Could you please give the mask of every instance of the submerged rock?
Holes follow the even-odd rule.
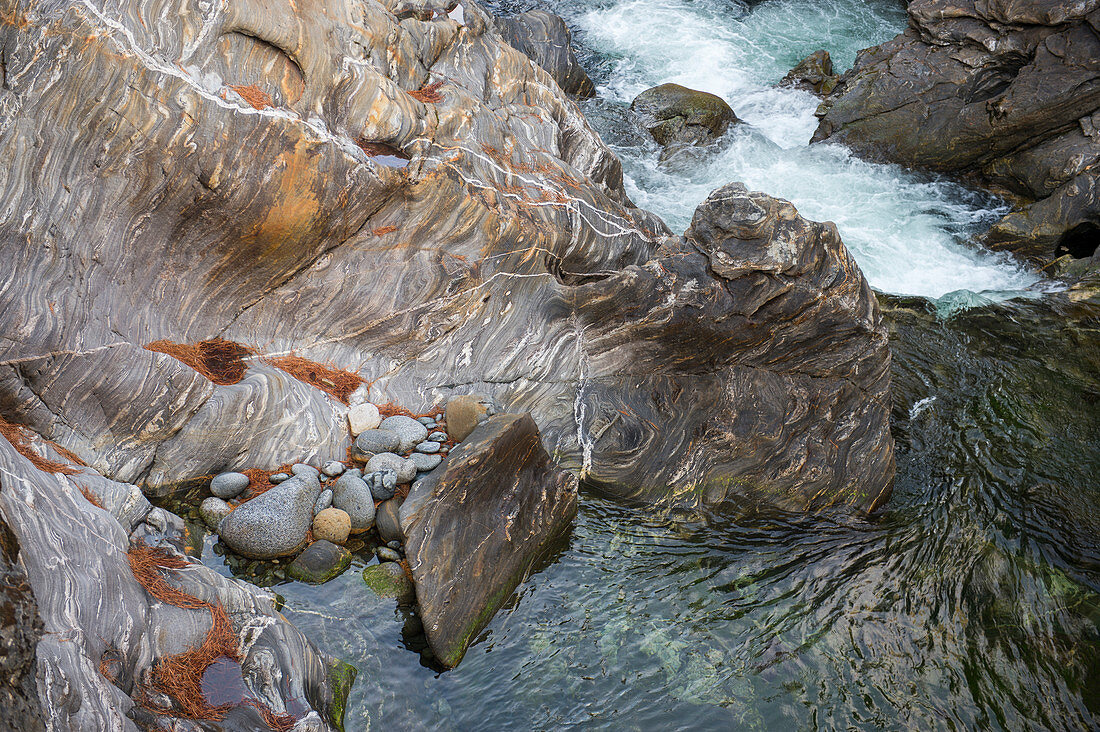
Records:
[[[677,84],[666,83],[642,92],[631,102],[631,109],[638,114],[643,125],[660,145],[667,147],[705,145],[715,142],[723,136],[731,124],[740,122],[728,104],[718,96],[705,92],[690,89]]]
[[[495,23],[503,38],[514,48],[527,56],[550,75],[565,92],[583,98],[596,96],[595,86],[576,58],[572,47],[570,30],[559,16],[544,10],[533,10],[512,17],[496,18]]]
[[[365,583],[373,592],[382,597],[393,598],[404,604],[413,602],[416,598],[416,594],[413,582],[408,577],[404,569],[399,563],[390,561],[369,565],[364,569],[362,575]]]
[[[307,535],[313,521],[313,507],[322,489],[316,472],[296,471],[295,476],[238,507],[221,521],[217,530],[222,541],[234,551],[244,556],[257,559],[268,559],[296,554],[305,546]]]
[[[813,139],[841,142],[865,157],[941,172],[964,173],[998,191],[1008,190],[1028,200],[989,232],[987,243],[1045,263],[1071,249],[1079,226],[1093,227],[1100,218],[1100,124],[1100,21],[1095,4],[1058,0],[1038,3],[987,3],[976,0],[924,0],[908,3],[909,29],[889,42],[861,52],[819,114],[821,121]],[[1090,243],[1076,250],[1077,257],[1089,257],[1099,242],[1094,234]]]
[[[352,556],[348,550],[329,541],[320,539],[311,544],[288,565],[287,574],[294,579],[304,582],[319,584],[329,581],[338,576],[350,566]]]
[[[481,630],[555,538],[567,529],[577,510],[577,481],[553,466],[540,441],[538,430],[530,415],[504,414],[491,417],[476,429],[450,457],[446,469],[434,472],[414,485],[399,512],[406,551],[429,644],[440,662],[449,667],[456,666],[477,633]]]
[[[206,524],[213,529],[216,529],[221,521],[232,511],[232,507],[225,501],[215,496],[211,496],[204,499],[199,507],[199,515]]]

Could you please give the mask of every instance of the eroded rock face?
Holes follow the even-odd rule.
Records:
[[[0,437],[0,515],[18,541],[21,560],[45,630],[37,645],[37,703],[52,730],[137,730],[134,719],[191,724],[162,708],[163,716],[142,708],[142,704],[159,703],[164,697],[149,689],[150,671],[156,660],[202,644],[211,625],[207,610],[177,608],[155,600],[135,578],[127,558],[131,542],[168,547],[183,543],[182,520],[150,505],[135,487],[111,481],[86,468],[69,475],[43,472]],[[226,578],[198,563],[171,573],[170,584],[199,599],[223,605],[241,647],[243,683],[250,695],[278,714],[288,712],[300,720],[312,714],[319,729],[334,730],[334,710],[343,708],[344,697],[336,698],[329,674],[337,662],[320,654],[307,639],[276,612],[271,595],[251,585]],[[65,460],[37,442],[31,448],[55,462]],[[241,714],[253,715],[255,710],[247,707]]]
[[[689,238],[675,237],[655,216],[634,207],[623,193],[620,164],[549,75],[503,41],[476,4],[318,0],[309,6],[240,0],[203,9],[175,0],[151,9],[135,0],[6,0],[0,37],[7,80],[0,87],[0,156],[15,163],[0,169],[0,313],[0,411],[79,454],[102,473],[158,493],[196,475],[343,455],[348,445],[347,406],[264,359],[289,353],[355,373],[370,385],[370,399],[424,410],[457,394],[481,394],[507,410],[532,412],[555,463],[620,494],[683,504],[763,497],[800,509],[842,502],[863,509],[879,503],[892,479],[892,447],[885,419],[888,353],[866,285],[832,227],[804,222],[787,203],[729,188],[703,207]],[[214,381],[152,341],[191,344],[219,338],[253,349]],[[753,223],[723,223],[742,205],[766,212]]]
[[[577,510],[577,480],[554,467],[542,446],[535,423],[530,414],[500,414],[486,420],[447,458],[447,463],[414,485],[399,512],[405,538],[405,548],[428,641],[440,662],[447,667],[456,667],[470,644],[556,537],[567,529]]]
[[[564,92],[583,98],[596,96],[595,86],[577,59],[572,48],[570,31],[560,17],[544,10],[533,10],[514,16],[495,19],[496,27],[504,39],[513,47],[526,55],[551,75]]]
[[[1062,253],[1068,231],[1100,217],[1100,198],[1097,188],[1100,147],[1100,3],[1056,0],[1022,3],[1005,0],[915,0],[909,3],[910,27],[892,41],[862,52],[831,96],[814,139],[842,142],[865,156],[938,171],[974,173],[989,185],[1034,200],[994,227],[987,237],[990,244],[1045,262]]]

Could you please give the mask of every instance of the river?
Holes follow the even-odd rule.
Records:
[[[355,664],[361,673],[348,702],[347,729],[593,729],[1088,729],[1100,722],[1100,333],[1049,292],[1056,288],[1007,256],[983,252],[970,237],[1005,210],[1001,202],[952,182],[855,160],[837,145],[809,145],[817,100],[808,94],[773,87],[792,65],[817,48],[829,49],[839,70],[851,65],[857,49],[883,42],[905,27],[905,14],[897,0],[765,0],[750,7],[733,0],[553,0],[540,4],[566,17],[602,99],[584,103],[592,122],[623,159],[630,196],[681,231],[708,192],[732,180],[792,201],[809,218],[833,221],[881,298],[894,352],[894,414],[899,477],[887,508],[869,520],[846,515],[656,513],[584,490],[573,533],[494,619],[457,669],[441,674],[424,664],[401,629],[414,621],[391,601],[369,597],[355,568],[325,586],[279,583],[287,617],[326,651]],[[733,130],[725,150],[694,165],[661,167],[657,149],[625,123],[625,107],[637,92],[668,80],[722,95],[747,124]],[[497,3],[496,9],[524,11],[536,3]],[[209,550],[205,560],[229,572]]]

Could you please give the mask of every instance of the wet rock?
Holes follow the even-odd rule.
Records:
[[[368,485],[357,475],[349,472],[337,479],[332,485],[333,495],[333,506],[347,513],[350,518],[352,533],[362,532],[370,528],[373,524],[375,516],[374,498]]]
[[[393,497],[398,481],[397,473],[394,470],[385,469],[369,474],[365,480],[375,500],[384,501]]]
[[[442,431],[431,432],[428,436],[428,440],[441,443],[446,441],[448,438],[447,433]]]
[[[280,473],[275,473],[269,476],[268,481],[274,485],[276,485],[290,478],[289,474],[282,472],[278,472]]]
[[[391,499],[383,502],[377,507],[376,520],[376,525],[380,536],[384,542],[395,541],[404,542],[404,533],[401,527],[399,512],[402,501],[398,499]]]
[[[255,559],[267,559],[296,554],[306,544],[306,535],[313,523],[313,507],[321,491],[316,471],[296,471],[295,476],[238,507],[221,521],[217,530],[222,541],[238,554]]]
[[[716,95],[687,88],[677,84],[666,83],[644,91],[633,100],[631,107],[638,115],[642,124],[660,145],[670,147],[708,145],[720,139],[731,125],[740,121],[726,102]]]
[[[417,472],[427,472],[432,470],[439,466],[442,461],[442,455],[436,454],[413,453],[410,458],[415,465]]]
[[[211,496],[204,499],[200,505],[199,510],[199,515],[206,524],[213,529],[216,529],[222,519],[232,511],[232,507],[222,499],[215,496]]]
[[[217,474],[211,481],[210,485],[210,489],[214,496],[223,499],[233,498],[241,493],[249,485],[250,481],[249,477],[241,473],[233,472]]]
[[[527,56],[550,75],[564,92],[583,98],[595,97],[595,86],[577,59],[572,48],[570,30],[559,16],[544,10],[533,10],[512,17],[496,18],[495,23],[499,32],[512,47]]]
[[[332,490],[327,488],[322,491],[314,505],[314,513],[315,515],[332,506],[333,495]]]
[[[839,81],[840,77],[834,73],[830,54],[825,50],[817,50],[798,63],[783,79],[780,84],[784,86],[791,86],[824,97],[831,93]]]
[[[427,428],[415,419],[400,415],[385,418],[379,426],[380,430],[388,431],[397,435],[400,443],[395,451],[404,453],[412,450],[415,445],[425,439],[428,433]]]
[[[364,570],[362,574],[364,581],[370,590],[381,597],[394,598],[403,603],[410,603],[415,600],[416,595],[413,583],[408,577],[403,567],[396,562],[382,562],[384,563],[368,565]]]
[[[366,431],[377,428],[382,419],[378,409],[374,404],[368,403],[363,403],[353,406],[349,409],[348,416],[349,428],[352,435],[357,436]]]
[[[1039,3],[986,3],[975,0],[925,0],[908,4],[909,29],[889,42],[862,52],[818,114],[822,118],[813,140],[842,142],[864,157],[940,172],[965,174],[995,190],[1009,190],[1027,199],[990,231],[986,241],[992,248],[1007,249],[1045,264],[1061,254],[1059,248],[1077,227],[1095,222],[1100,216],[1096,161],[1100,158],[1100,136],[1093,121],[1100,110],[1100,51],[1095,4],[1055,0]]]
[[[464,440],[480,422],[487,418],[494,410],[492,403],[487,398],[477,395],[459,395],[450,398],[446,405],[446,424],[447,432],[453,440],[458,441]]]
[[[398,483],[406,483],[414,479],[416,474],[416,464],[411,460],[392,453],[380,453],[370,458],[366,465],[366,472],[373,473],[387,470],[395,472]]]
[[[323,510],[314,517],[312,528],[315,539],[327,541],[342,546],[347,540],[351,532],[352,522],[349,514],[341,509],[329,507]]]
[[[321,470],[324,475],[330,477],[336,477],[342,474],[345,470],[345,466],[342,462],[336,461],[330,461],[325,463]]]
[[[329,541],[320,539],[311,544],[288,565],[287,570],[288,576],[299,581],[317,584],[327,582],[338,576],[350,566],[352,556],[348,550]]]
[[[386,546],[383,546],[375,548],[375,553],[381,561],[399,562],[402,557],[398,552]]]
[[[452,455],[445,470],[434,472],[414,485],[400,511],[401,525],[406,537],[404,544],[429,644],[442,664],[455,667],[478,632],[484,627],[548,546],[566,530],[577,510],[576,480],[553,467],[541,443],[538,430],[530,415],[502,414],[490,418],[475,430]]]
[[[415,445],[415,451],[419,453],[428,454],[433,454],[438,452],[441,446],[439,442],[431,441],[425,441]]]
[[[391,452],[400,448],[401,438],[395,432],[377,429],[363,431],[356,439],[353,448],[354,453],[362,459],[369,459],[375,455],[381,453]]]

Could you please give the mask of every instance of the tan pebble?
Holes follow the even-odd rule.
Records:
[[[329,507],[321,511],[315,516],[312,527],[314,538],[318,540],[325,540],[341,546],[347,541],[351,528],[351,518],[344,510]]]

